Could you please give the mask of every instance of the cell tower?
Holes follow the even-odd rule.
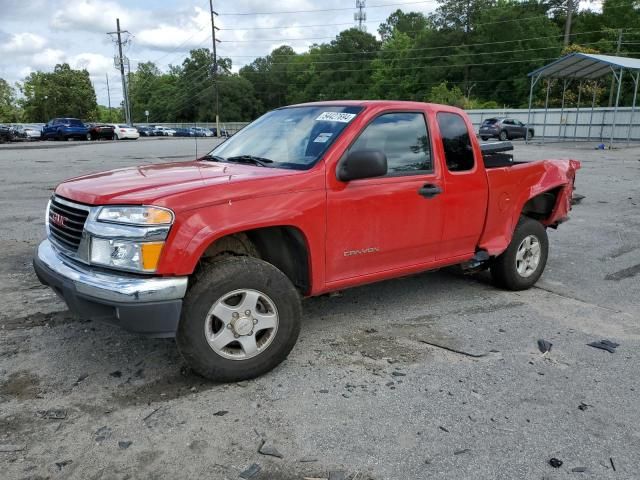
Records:
[[[366,31],[366,24],[365,26],[366,19],[366,13],[364,10],[366,6],[366,0],[356,0],[356,8],[358,11],[354,13],[354,20],[357,22],[358,26],[357,28],[361,31]]]

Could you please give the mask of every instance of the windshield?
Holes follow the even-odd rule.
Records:
[[[350,122],[364,109],[358,106],[321,106],[290,107],[271,111],[256,120],[213,150],[208,156],[221,161],[227,160],[234,161],[240,157],[267,160],[269,166],[294,169],[308,169],[314,165]]]

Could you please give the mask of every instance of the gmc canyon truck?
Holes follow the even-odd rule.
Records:
[[[472,271],[488,268],[498,286],[513,290],[529,289],[540,278],[548,257],[547,227],[555,228],[568,217],[578,162],[574,160],[544,160],[525,164],[483,153],[464,111],[443,105],[393,101],[336,101],[288,106],[267,113],[203,157],[193,161],[126,168],[74,178],[58,185],[46,209],[47,238],[38,247],[33,263],[39,279],[62,296],[70,310],[86,318],[106,320],[134,332],[163,337],[175,337],[181,354],[198,374],[217,381],[236,381],[262,375],[283,361],[296,343],[301,324],[301,298],[453,265]]]

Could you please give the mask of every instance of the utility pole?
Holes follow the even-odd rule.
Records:
[[[568,46],[570,41],[571,29],[573,11],[574,7],[573,4],[573,0],[567,0],[567,17],[565,25],[564,42],[564,47]]]
[[[213,9],[213,0],[209,0],[210,6],[212,36],[213,70],[213,79],[215,94],[215,114],[216,132],[216,136],[220,136],[219,113],[219,90],[217,80],[218,73],[217,50],[216,43],[221,40],[216,39],[216,31],[219,28],[215,26],[215,18],[218,14]]]
[[[356,8],[358,11],[354,13],[354,19],[358,24],[358,29],[361,31],[365,31],[366,29],[365,23],[367,18],[364,9],[366,6],[366,0],[356,0]]]
[[[615,74],[612,74],[612,80],[610,90],[610,94],[608,103],[608,107],[611,107],[613,102],[613,98],[615,81]],[[616,55],[620,54],[621,47],[623,34],[623,30],[619,28],[617,46],[616,51]]]
[[[108,74],[105,74],[106,78],[107,87],[108,99],[108,121],[111,121],[111,103],[110,96],[109,79]]]
[[[119,18],[116,19],[117,29],[115,32],[108,32],[107,35],[117,35],[117,40],[119,56],[116,59],[116,68],[120,67],[119,68],[121,74],[122,88],[124,106],[126,123],[130,125],[131,121],[127,89],[124,66],[124,59],[122,51],[122,44],[123,44],[121,36],[122,33],[131,34],[127,31],[121,31]]]

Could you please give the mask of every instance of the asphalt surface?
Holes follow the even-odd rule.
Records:
[[[253,479],[351,478],[355,479],[640,479],[640,410],[638,372],[640,368],[640,148],[606,151],[568,145],[516,146],[517,159],[572,157],[584,161],[577,180],[578,192],[587,197],[573,210],[571,221],[550,232],[550,253],[547,270],[536,288],[518,294],[495,289],[485,276],[465,277],[444,270],[344,291],[342,295],[305,300],[301,338],[288,359],[274,371],[253,381],[227,385],[211,384],[190,372],[176,351],[174,340],[144,339],[106,325],[74,319],[50,290],[40,286],[31,268],[31,255],[43,236],[44,206],[56,183],[71,176],[130,165],[194,158],[194,139],[143,139],[133,142],[74,142],[1,146],[0,151],[0,405],[0,477],[10,479],[74,478],[79,479],[174,478],[236,479],[254,463],[260,467]],[[621,344],[613,354],[585,344],[606,338]],[[263,441],[283,456],[279,458],[258,453]],[[536,345],[539,338],[553,343],[552,350],[543,356]],[[200,138],[197,149],[203,154],[216,140]],[[564,462],[557,470],[547,463],[553,457]]]

